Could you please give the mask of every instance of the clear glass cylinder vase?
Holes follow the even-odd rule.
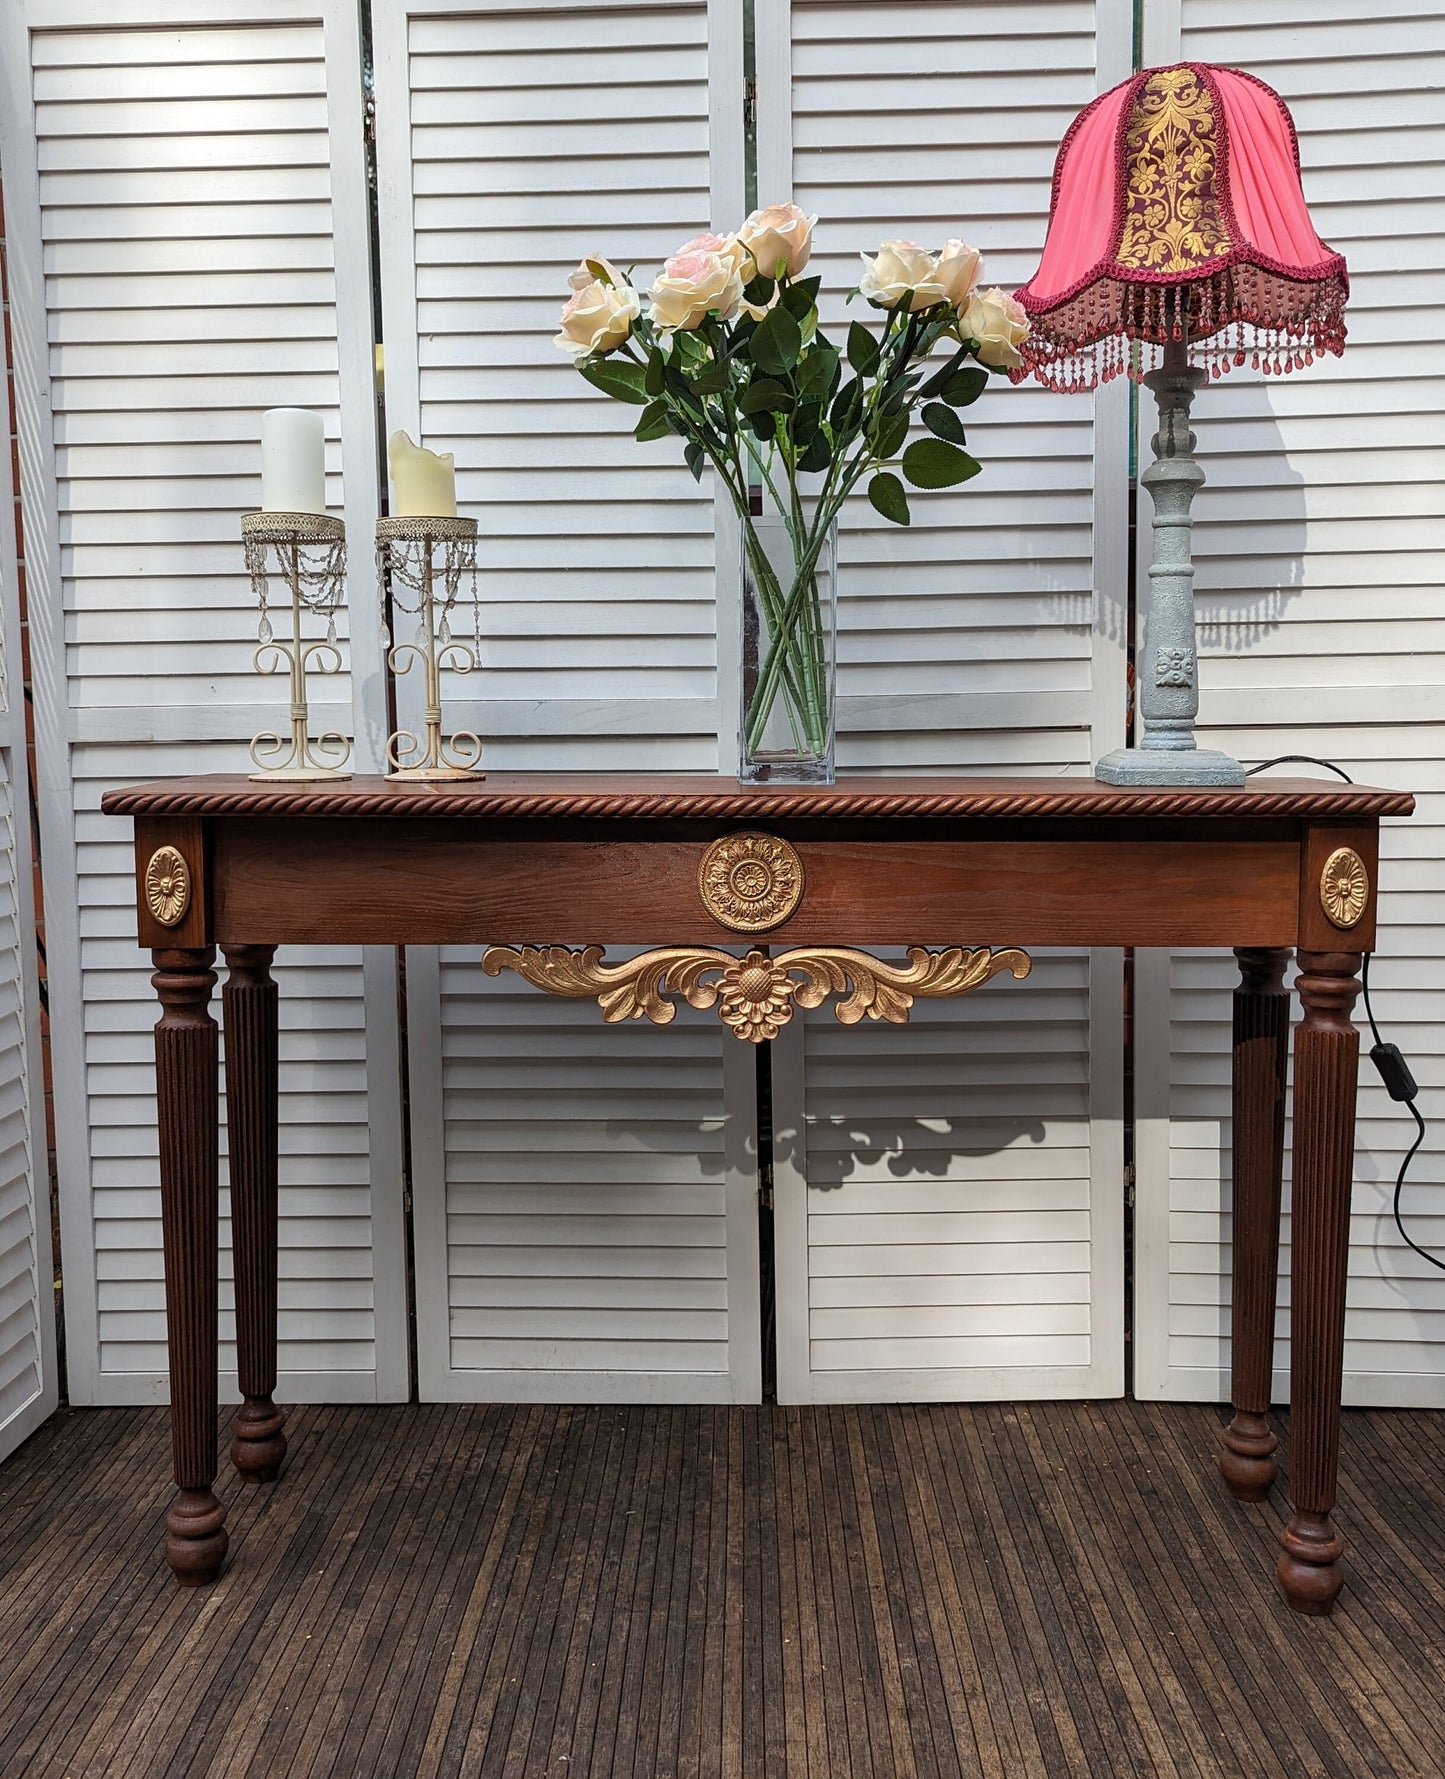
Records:
[[[765,513],[742,520],[742,701],[739,778],[752,783],[833,783],[835,775],[835,698],[837,590],[837,522],[815,535],[807,514],[802,529],[791,528],[777,513]]]

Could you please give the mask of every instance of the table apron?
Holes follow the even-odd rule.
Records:
[[[704,839],[523,839],[412,831],[383,823],[217,821],[210,824],[208,860],[213,939],[222,943],[746,943],[709,914],[698,889]],[[1288,946],[1296,942],[1301,845],[1292,839],[1109,839],[1095,840],[797,840],[805,891],[794,916],[758,938],[770,944]]]

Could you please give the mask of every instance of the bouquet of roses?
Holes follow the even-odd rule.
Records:
[[[989,375],[1017,365],[1028,324],[1021,308],[999,289],[980,291],[981,255],[962,240],[948,240],[937,253],[906,241],[886,241],[874,257],[865,256],[856,292],[883,317],[879,333],[853,320],[840,347],[819,326],[819,277],[805,277],[816,220],[789,203],[755,211],[732,236],[698,235],[667,260],[651,286],[648,308],[628,275],[602,256],[587,256],[573,273],[556,345],[573,356],[581,375],[604,393],[642,409],[634,434],[640,442],[676,434],[695,478],[711,464],[742,520],[744,556],[766,624],[767,646],[744,716],[744,744],[757,744],[781,691],[794,734],[816,746],[832,723],[827,665],[821,654],[816,565],[844,500],[866,477],[868,499],[885,519],[907,526],[911,515],[903,479],[919,490],[953,487],[979,474],[959,413],[981,395]],[[792,572],[781,574],[758,539],[750,490],[760,488],[788,531]],[[923,364],[941,343],[949,353],[930,373]],[[928,435],[907,440],[916,409]]]

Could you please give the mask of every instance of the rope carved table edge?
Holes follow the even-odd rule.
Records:
[[[826,795],[795,791],[761,800],[756,793],[720,791],[616,792],[489,788],[483,793],[454,788],[368,793],[357,780],[349,790],[288,787],[283,796],[263,788],[150,785],[105,793],[101,809],[110,815],[293,816],[369,815],[382,817],[623,819],[656,816],[684,819],[916,819],[958,817],[974,819],[1053,816],[1204,816],[1242,813],[1238,790],[1211,794],[1122,789],[1115,795],[1071,796],[1061,791],[988,793],[954,789],[939,794],[829,791]],[[1376,817],[1409,815],[1415,804],[1408,794],[1381,791],[1365,794],[1341,786],[1340,791],[1250,793],[1246,811],[1252,816]]]
[[[854,948],[819,946],[792,948],[774,956],[756,947],[741,957],[716,947],[659,947],[617,965],[603,964],[604,947],[594,945],[579,949],[563,946],[487,947],[481,967],[491,977],[508,967],[549,994],[570,998],[595,998],[608,1024],[641,1017],[661,1026],[673,1021],[678,1007],[667,995],[676,993],[697,1009],[719,1008],[719,1016],[740,1040],[758,1043],[774,1037],[792,1019],[794,1006],[817,1008],[831,995],[844,995],[833,1011],[841,1024],[852,1025],[866,1018],[906,1024],[915,998],[946,998],[969,993],[1005,970],[1019,980],[1031,973],[1032,961],[1023,950],[955,947],[934,951],[918,946],[907,948],[908,964],[888,964]]]

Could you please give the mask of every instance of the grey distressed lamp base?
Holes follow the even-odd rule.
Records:
[[[1094,775],[1099,782],[1123,786],[1243,786],[1246,774],[1240,763],[1221,751],[1206,749],[1165,750],[1137,749],[1118,749],[1106,755],[1096,763]]]

